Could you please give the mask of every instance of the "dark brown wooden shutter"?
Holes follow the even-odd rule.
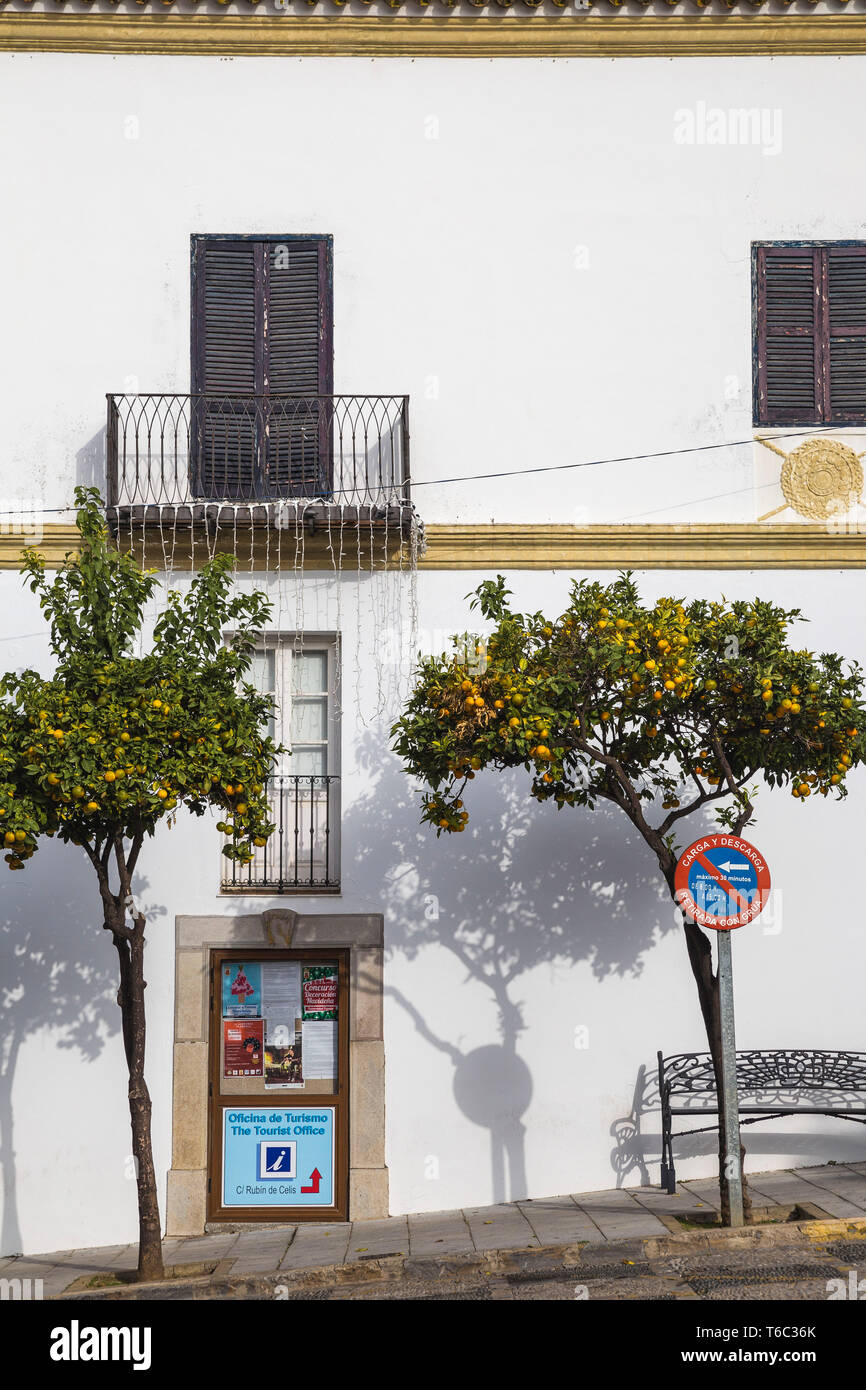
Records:
[[[326,270],[323,244],[310,240],[268,246],[266,286],[267,311],[266,334],[266,390],[273,394],[290,393],[324,394],[330,391],[321,349],[326,327],[322,319],[325,300],[323,281]]]
[[[827,330],[829,373],[829,396],[827,418],[829,423],[860,423],[866,420],[866,247],[861,246],[826,247],[827,269]]]
[[[330,484],[328,408],[324,400],[332,391],[332,321],[328,238],[291,239],[198,238],[194,244],[192,376],[194,399],[192,414],[193,491],[197,497],[243,501],[327,494]]]
[[[312,239],[270,244],[267,248],[265,280],[265,392],[269,395],[266,464],[269,487],[279,496],[324,495],[329,491],[328,439],[330,414],[331,368],[328,274],[325,242]]]
[[[194,436],[194,491],[198,497],[243,501],[257,494],[259,441],[257,396],[261,388],[261,332],[260,327],[261,269],[254,242],[214,239],[197,242],[195,263],[193,335],[193,400],[191,419]]]
[[[821,337],[820,291],[822,267],[819,248],[779,247],[758,247],[757,272],[758,359],[757,364],[758,395],[757,420],[763,424],[788,424],[811,423],[821,419],[823,408],[823,359]]]
[[[252,396],[260,390],[258,363],[257,322],[260,286],[257,282],[256,249],[254,242],[214,240],[203,243],[196,267],[196,287],[198,294],[196,329],[199,347],[196,357],[196,390],[209,394]]]

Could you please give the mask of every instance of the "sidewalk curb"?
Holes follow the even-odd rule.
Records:
[[[798,1236],[804,1236],[815,1244],[841,1237],[866,1238],[866,1216],[859,1218],[825,1218],[796,1222],[784,1222],[774,1226],[759,1225],[733,1229],[711,1229],[705,1232],[693,1231],[646,1239],[643,1243],[647,1258],[677,1253],[688,1247],[704,1250],[729,1249],[735,1250],[760,1245],[768,1248],[792,1243]]]
[[[742,1250],[758,1246],[770,1248],[808,1241],[815,1245],[843,1237],[866,1240],[866,1216],[859,1218],[822,1219],[730,1230],[686,1231],[670,1236],[595,1243],[580,1242],[546,1247],[524,1247],[442,1256],[391,1256],[306,1269],[231,1274],[228,1260],[220,1262],[210,1274],[169,1279],[157,1283],[120,1285],[104,1289],[67,1292],[54,1296],[54,1301],[74,1301],[184,1299],[245,1297],[281,1300],[334,1287],[390,1282],[450,1279],[470,1285],[511,1274],[529,1279],[558,1273],[578,1279],[590,1269],[609,1268],[611,1276],[628,1271],[655,1258],[692,1251]]]

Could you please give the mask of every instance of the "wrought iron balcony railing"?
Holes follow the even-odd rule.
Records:
[[[108,520],[161,521],[173,514],[179,522],[218,516],[222,507],[252,517],[338,509],[342,520],[402,521],[410,506],[408,396],[210,395],[152,394],[107,396]]]
[[[242,865],[223,859],[225,866],[221,886],[223,891],[270,892],[336,892],[340,885],[339,860],[339,777],[331,775],[282,775],[269,778],[268,792],[275,831],[249,864]]]

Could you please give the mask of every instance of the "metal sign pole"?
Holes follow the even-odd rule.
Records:
[[[717,932],[722,1048],[724,1146],[724,1162],[728,1185],[731,1227],[742,1227],[744,1223],[742,1172],[741,1168],[733,994],[731,938],[731,930],[721,930]]]

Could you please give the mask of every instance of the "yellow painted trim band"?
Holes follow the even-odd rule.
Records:
[[[866,54],[866,14],[814,16],[682,15],[524,15],[511,10],[501,15],[328,16],[147,13],[138,15],[0,12],[0,50],[233,56],[502,57],[640,57],[847,54]]]
[[[54,568],[61,564],[66,554],[77,551],[80,535],[76,524],[59,524],[54,523],[43,526],[41,537],[30,534],[0,534],[0,569],[19,569],[24,548],[34,548],[44,555],[48,566]]]
[[[866,568],[866,530],[838,533],[819,525],[703,524],[679,525],[590,525],[586,526],[489,524],[457,526],[426,526],[427,551],[418,568],[451,570],[544,569],[837,569]]]
[[[698,524],[682,525],[592,525],[581,527],[562,525],[433,525],[426,526],[427,553],[419,560],[419,569],[430,570],[678,569],[736,570],[767,569],[866,569],[866,530],[834,531],[819,525]],[[40,541],[30,537],[0,535],[0,569],[18,569],[23,548],[32,545],[43,553],[49,566],[56,566],[77,547],[78,533],[74,525],[48,524]],[[308,540],[303,551],[306,569],[334,570],[335,557],[323,534]],[[256,568],[275,567],[277,547],[266,542],[263,530],[254,540],[253,560]],[[161,569],[163,558],[157,537],[148,533],[145,562]],[[351,538],[343,544],[343,569],[349,569],[358,559]],[[176,546],[175,558],[178,568],[190,562],[188,538]],[[287,569],[294,559],[294,547],[284,541],[282,549]],[[238,544],[240,563],[250,560],[248,539]],[[401,562],[394,551],[395,536],[388,546],[392,568]],[[206,556],[207,546],[201,541],[195,548],[198,563]],[[409,565],[408,547],[403,550],[402,565]],[[231,543],[221,536],[220,550]],[[133,554],[140,555],[140,545],[133,543]]]

